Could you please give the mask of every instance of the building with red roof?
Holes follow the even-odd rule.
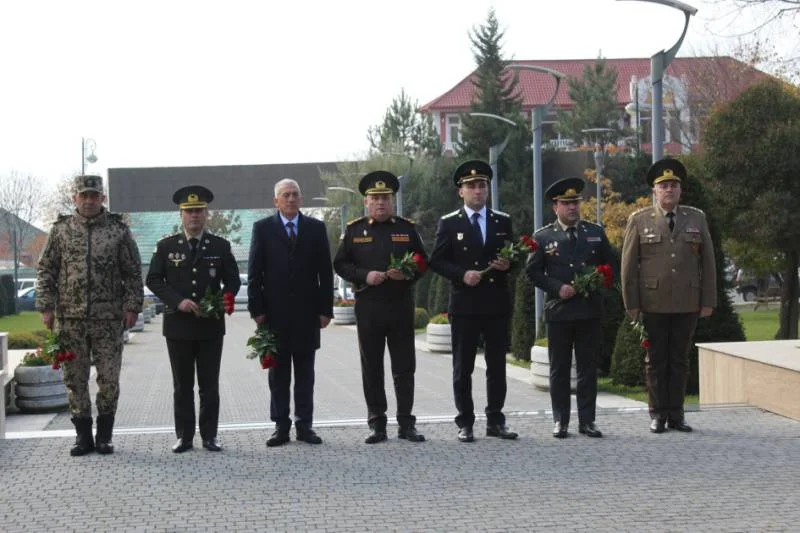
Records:
[[[663,88],[665,136],[665,151],[669,153],[687,152],[699,142],[704,120],[713,106],[732,99],[766,74],[734,58],[718,56],[675,58],[664,73]],[[640,139],[646,151],[650,136],[650,107],[651,91],[649,58],[630,58],[626,59],[605,59],[607,68],[617,70],[617,101],[620,111],[619,126],[635,133],[638,125]],[[451,89],[421,107],[419,112],[432,114],[445,151],[453,151],[460,135],[461,114],[469,111],[476,92],[474,82],[477,72],[472,72]],[[555,78],[547,73],[519,69],[518,73],[523,113],[530,122],[534,108],[546,103],[551,97],[556,86]],[[568,93],[569,88],[566,78],[561,84],[554,101],[543,122],[543,135],[557,147],[565,148],[584,143],[582,139],[560,139],[554,128],[557,110],[570,110],[574,104]],[[573,60],[529,60],[513,61],[514,64],[538,66],[557,71],[569,78],[582,79],[585,67],[595,64],[596,59],[577,59]]]

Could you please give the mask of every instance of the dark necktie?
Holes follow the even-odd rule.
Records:
[[[480,214],[476,212],[471,215],[471,218],[473,227],[478,237],[480,242],[483,243],[483,236],[479,222]]]
[[[193,263],[194,262],[196,255],[197,250],[198,240],[197,238],[191,238],[189,239],[190,249],[190,259]]]
[[[576,234],[576,228],[574,227],[568,227],[567,230],[568,231],[571,243],[575,243],[577,239]]]
[[[675,223],[674,218],[675,217],[675,213],[671,212],[669,212],[665,214],[669,219],[668,225],[671,232],[674,230]]]
[[[286,225],[288,229],[289,238],[292,245],[294,245],[296,241],[297,236],[295,230],[295,226],[294,222],[289,221]]]

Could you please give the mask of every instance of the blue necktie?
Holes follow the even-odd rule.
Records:
[[[483,245],[483,236],[479,222],[480,214],[476,212],[471,215],[471,218],[473,227],[476,233],[479,238],[479,240]]]
[[[295,230],[295,224],[291,221],[286,224],[286,225],[288,229],[290,242],[294,245],[297,237]]]

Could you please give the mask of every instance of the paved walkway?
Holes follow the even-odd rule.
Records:
[[[741,405],[689,413],[694,434],[650,435],[646,413],[634,402],[611,396],[601,397],[598,423],[607,437],[593,440],[576,434],[563,441],[550,437],[549,397],[525,382],[526,372],[511,367],[507,407],[511,427],[522,435],[518,441],[508,442],[481,436],[471,445],[455,441],[449,357],[418,351],[416,415],[429,442],[415,444],[395,439],[373,446],[363,444],[366,428],[354,329],[345,325],[327,328],[317,360],[316,428],[326,442],[318,447],[296,442],[271,450],[263,445],[269,433],[266,374],[242,355],[253,324],[238,312],[230,322],[222,368],[221,454],[196,449],[178,456],[172,453],[171,376],[158,320],[126,345],[115,455],[72,458],[67,455],[73,435],[67,414],[9,416],[7,441],[0,441],[0,531],[385,531],[516,530],[595,531],[800,531],[800,423]],[[481,372],[476,370],[476,406],[485,403]]]

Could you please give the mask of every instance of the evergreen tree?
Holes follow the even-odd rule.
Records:
[[[598,56],[597,61],[591,65],[586,65],[581,79],[569,78],[568,83],[568,93],[574,104],[571,112],[559,111],[557,115],[556,129],[560,134],[579,142],[587,136],[581,130],[595,128],[610,128],[619,133],[618,121],[621,113],[617,107],[617,71],[613,67],[609,67],[602,56]]]
[[[372,150],[384,153],[393,153],[398,152],[410,155],[421,153],[434,156],[441,153],[441,143],[435,128],[432,115],[428,114],[422,115],[417,110],[419,106],[417,101],[412,102],[403,89],[400,95],[392,100],[390,107],[386,110],[382,124],[369,128],[367,136]]]
[[[241,237],[239,233],[242,227],[240,216],[233,210],[227,212],[214,210],[209,210],[207,220],[205,226],[205,230],[213,234],[227,239],[234,244],[241,244]],[[172,233],[177,233],[181,231],[180,226],[176,224],[173,226]]]

